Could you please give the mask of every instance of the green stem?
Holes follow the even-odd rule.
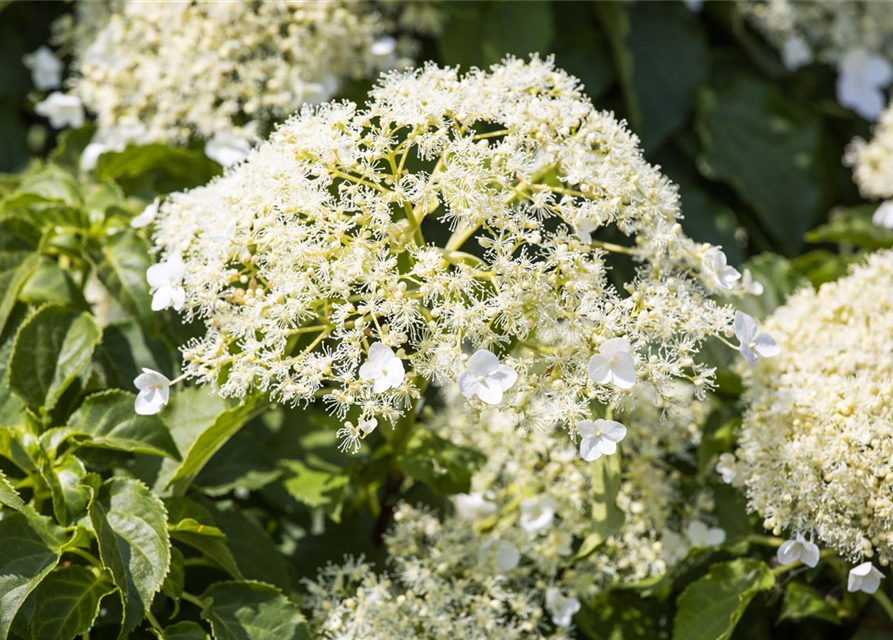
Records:
[[[183,591],[181,594],[181,598],[199,608],[204,609],[206,604],[200,598],[189,593],[190,592]]]
[[[781,537],[770,536],[755,534],[748,536],[748,542],[755,544],[777,548],[785,541]]]
[[[103,567],[102,562],[92,554],[84,550],[74,547],[72,547],[65,550],[65,553],[69,553],[78,556],[87,561],[92,565],[97,568],[102,569]]]
[[[163,628],[155,617],[151,612],[147,610],[146,612],[146,616],[149,621],[151,625],[155,630],[159,632],[159,634],[163,636]]]
[[[889,618],[893,622],[893,603],[883,590],[880,589],[874,593],[873,596],[878,603],[882,607]]]

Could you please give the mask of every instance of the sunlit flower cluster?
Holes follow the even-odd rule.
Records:
[[[227,166],[243,158],[258,135],[262,135],[272,122],[283,119],[305,103],[320,103],[332,97],[345,79],[369,76],[405,62],[416,46],[407,39],[396,40],[387,33],[392,22],[371,2],[285,0],[274,2],[128,2],[121,0],[77,3],[76,21],[61,24],[59,40],[69,42],[74,55],[69,85],[72,99],[78,99],[95,115],[98,129],[94,143],[110,150],[131,142],[183,144],[196,137],[207,141],[207,155]]]
[[[816,60],[836,66],[838,70],[837,93],[839,104],[854,110],[863,117],[872,120],[876,119],[886,103],[884,92],[893,79],[893,15],[887,3],[868,0],[855,0],[844,2],[801,2],[794,0],[740,0],[739,5],[752,22],[780,52],[783,63],[792,70]]]
[[[443,405],[423,411],[424,423],[442,438],[487,453],[487,462],[473,477],[470,493],[457,496],[454,528],[476,527],[491,544],[508,544],[525,558],[525,566],[534,569],[538,580],[556,584],[568,593],[598,590],[605,587],[660,576],[690,548],[720,544],[725,537],[722,530],[708,525],[709,494],[687,502],[682,495],[680,466],[693,463],[693,453],[700,440],[701,427],[709,410],[709,403],[696,400],[692,385],[679,383],[664,401],[637,389],[635,409],[617,417],[624,421],[597,419],[587,427],[609,433],[614,429],[622,430],[623,435],[593,457],[586,425],[580,425],[581,436],[575,445],[559,430],[531,425],[525,411],[486,409],[478,423],[472,424],[454,396],[447,395]],[[617,530],[583,559],[576,558],[583,546],[593,542],[601,522],[618,517]],[[615,490],[617,495],[615,511],[605,507]]]
[[[710,386],[714,370],[693,358],[708,337],[732,333],[733,310],[710,299],[712,292],[744,293],[740,276],[718,248],[693,242],[680,231],[677,188],[642,158],[637,139],[609,113],[596,111],[580,91],[577,80],[536,57],[529,62],[509,58],[489,71],[474,70],[462,77],[453,69],[434,66],[384,75],[365,109],[347,101],[306,109],[283,125],[243,163],[205,187],[172,196],[162,204],[155,220],[155,239],[168,281],[153,280],[156,298],[180,306],[179,288],[184,289],[183,316],[204,321],[207,332],[184,347],[186,376],[198,382],[216,384],[222,395],[240,397],[258,388],[282,403],[305,403],[321,397],[333,414],[352,422],[382,419],[393,422],[412,405],[429,382],[458,387],[472,409],[493,405],[515,406],[538,423],[570,427],[592,418],[590,403],[626,405],[633,388],[643,386],[661,396],[680,378],[691,380],[700,393]]]
[[[765,322],[782,349],[777,357],[761,361],[744,373],[746,410],[736,460],[723,459],[722,475],[737,483],[744,482],[751,507],[763,517],[765,526],[777,533],[799,534],[830,546],[850,559],[875,557],[885,566],[893,556],[893,384],[893,251],[870,255],[867,262],[837,282],[823,285],[818,291],[807,289],[796,293]]]
[[[873,131],[873,138],[868,142],[858,137],[848,146],[844,161],[854,169],[854,179],[863,197],[885,200],[874,213],[874,222],[882,227],[893,228],[893,108],[888,107],[882,114]]]

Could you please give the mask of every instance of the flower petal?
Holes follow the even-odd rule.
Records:
[[[628,353],[618,353],[614,358],[613,364],[611,368],[613,384],[620,388],[625,389],[633,387],[636,382],[636,377],[635,362],[632,356]]]
[[[469,398],[473,397],[477,389],[478,381],[476,377],[469,372],[464,372],[459,377],[457,382],[460,392],[465,398]]]
[[[487,376],[497,371],[500,364],[498,357],[488,350],[481,349],[477,351],[468,359],[467,366],[468,371],[476,376]]]
[[[600,419],[596,424],[596,428],[607,438],[617,443],[623,440],[627,433],[627,429],[622,423],[612,420]]]
[[[755,337],[753,341],[754,345],[754,351],[761,357],[772,357],[778,355],[780,352],[780,348],[774,338],[764,332]]]
[[[605,341],[599,348],[599,354],[608,359],[610,359],[617,354],[622,353],[630,354],[631,346],[629,342],[626,338],[612,338]]]
[[[584,438],[580,443],[580,455],[582,459],[588,462],[591,462],[596,460],[602,456],[602,452],[597,448],[598,438]]]
[[[590,379],[595,382],[602,384],[607,384],[611,382],[613,376],[610,367],[606,358],[597,354],[591,357],[588,366],[588,371]]]
[[[510,366],[500,364],[495,372],[489,375],[489,379],[499,384],[504,391],[507,390],[513,386],[517,380],[518,376],[517,372]]]
[[[503,389],[498,383],[489,378],[486,378],[478,383],[475,393],[485,404],[495,405],[499,404],[503,398]]]
[[[734,322],[734,332],[736,337],[742,345],[751,343],[757,331],[757,322],[749,315],[740,311],[736,311]]]

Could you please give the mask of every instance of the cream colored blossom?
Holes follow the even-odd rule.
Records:
[[[866,198],[888,200],[893,199],[893,108],[888,106],[873,129],[873,138],[867,142],[861,138],[854,139],[847,148],[844,159],[845,163],[854,168],[854,179],[862,195]],[[875,219],[876,223],[886,227],[886,214],[883,219]]]
[[[876,556],[886,566],[893,554],[893,389],[893,251],[872,254],[867,261],[836,282],[797,292],[765,322],[765,329],[771,332],[781,347],[780,354],[744,371],[746,411],[741,432],[736,471],[743,478],[750,506],[763,517],[765,526],[776,533],[795,532],[824,543],[851,559]]]
[[[714,248],[691,241],[680,232],[677,188],[642,158],[637,139],[609,113],[596,111],[581,93],[577,80],[536,57],[527,62],[510,58],[488,71],[474,70],[462,77],[453,69],[434,67],[384,75],[364,109],[348,101],[306,109],[277,129],[248,159],[205,187],[167,197],[155,221],[156,242],[161,258],[180,253],[185,263],[185,319],[202,319],[208,331],[184,348],[185,372],[195,381],[218,384],[222,395],[238,397],[258,388],[284,403],[310,402],[321,397],[335,415],[395,420],[412,405],[428,382],[455,387],[461,381],[466,394],[505,406],[537,406],[544,423],[571,427],[591,416],[590,402],[627,404],[632,382],[662,396],[681,378],[696,381],[700,393],[711,384],[713,370],[693,360],[705,339],[730,331],[733,309],[714,303],[715,279],[701,272],[702,258]],[[359,370],[376,342],[398,352],[406,377],[377,394]],[[587,373],[591,357],[622,337],[626,352],[605,354],[610,380],[598,361],[596,380]],[[616,285],[608,275],[619,254],[638,265],[625,282]],[[582,242],[573,229],[581,218],[594,223],[589,244]],[[608,228],[627,236],[629,247],[597,239]],[[489,352],[485,368],[463,377],[483,356],[467,356],[478,351]],[[477,399],[463,404],[479,412]],[[224,227],[234,230],[221,242]]]

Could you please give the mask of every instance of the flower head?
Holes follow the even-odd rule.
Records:
[[[152,291],[153,297],[151,307],[153,311],[159,311],[171,307],[178,311],[183,308],[185,301],[185,291],[182,285],[185,269],[183,261],[179,254],[174,254],[165,261],[152,266],[147,271],[147,280]]]
[[[534,498],[528,498],[521,501],[520,506],[521,515],[520,520],[520,527],[529,533],[535,534],[547,529],[551,526],[555,513],[558,504],[552,496],[542,496]]]
[[[880,582],[885,576],[869,561],[861,564],[851,569],[848,575],[848,581],[847,588],[849,592],[854,592],[861,591],[868,594],[874,594],[880,586]]]
[[[635,361],[630,353],[631,347],[629,341],[624,338],[612,338],[605,341],[599,348],[599,352],[591,357],[588,364],[588,370],[590,379],[601,384],[612,384],[623,389],[631,388],[636,381]]]
[[[598,419],[595,421],[585,420],[578,423],[577,430],[581,437],[580,448],[580,457],[589,462],[599,459],[602,455],[611,455],[616,452],[618,443],[627,435],[627,428],[622,424],[612,420]]]
[[[758,333],[758,326],[755,320],[747,314],[737,311],[735,315],[734,331],[739,343],[739,351],[753,367],[760,357],[771,357],[776,356],[781,352],[776,340],[766,333]]]
[[[134,384],[139,392],[135,401],[135,412],[140,415],[153,415],[159,413],[169,400],[170,388],[171,381],[162,374],[151,369],[143,368],[142,373],[134,379]]]
[[[83,106],[80,99],[76,96],[53,91],[46,99],[34,106],[36,113],[49,119],[51,126],[56,129],[60,129],[70,126],[77,129],[84,125],[85,118]]]
[[[41,46],[35,51],[25,56],[23,60],[25,66],[31,70],[32,78],[35,87],[41,91],[45,91],[58,88],[61,84],[61,80],[63,68],[63,64],[47,46]]]
[[[886,201],[879,205],[873,214],[872,219],[873,223],[879,226],[889,229],[893,229],[893,201]]]
[[[359,368],[359,377],[365,380],[373,381],[373,392],[380,393],[403,384],[405,377],[405,372],[402,361],[396,356],[393,350],[380,342],[375,342],[369,349],[367,362]]]
[[[784,65],[788,70],[793,71],[811,63],[813,60],[813,53],[811,48],[806,40],[798,35],[793,35],[786,39],[782,47],[781,52],[782,61]]]
[[[873,121],[877,119],[886,104],[884,90],[893,79],[893,67],[887,59],[862,48],[855,48],[847,53],[839,63],[837,85],[838,102],[843,106],[851,108],[864,118]]]
[[[721,453],[715,468],[717,472],[721,475],[722,481],[733,486],[741,486],[743,478],[739,472],[737,460],[734,454],[728,453]]]
[[[516,546],[507,540],[497,539],[489,539],[481,546],[479,554],[479,561],[480,563],[493,569],[502,574],[508,573],[517,567],[520,561],[520,553]]]
[[[492,502],[486,499],[482,493],[475,493],[467,494],[463,493],[455,495],[453,499],[458,517],[463,520],[472,521],[491,516],[496,512],[497,506]]]
[[[703,272],[706,278],[721,289],[727,290],[731,290],[735,288],[735,282],[740,279],[741,275],[739,271],[733,267],[727,264],[727,258],[724,252],[717,247],[711,247],[703,254],[701,263]]]
[[[777,559],[781,565],[788,565],[800,560],[805,566],[814,567],[817,565],[819,558],[819,549],[815,544],[807,540],[799,533],[797,533],[795,539],[788,540],[782,543],[777,552]]]
[[[504,392],[513,386],[517,380],[517,372],[510,366],[501,364],[497,356],[487,350],[478,350],[468,359],[466,371],[459,376],[458,381],[460,391],[467,399],[476,396],[484,402],[491,405],[499,404],[502,400]]]
[[[726,538],[726,534],[723,529],[716,527],[711,527],[699,520],[693,520],[689,522],[685,532],[687,538],[693,548],[705,548],[722,545]]]
[[[581,604],[579,600],[572,596],[564,596],[558,588],[548,588],[545,596],[546,608],[550,615],[554,624],[559,627],[565,629],[571,626],[573,616],[580,610]]]

